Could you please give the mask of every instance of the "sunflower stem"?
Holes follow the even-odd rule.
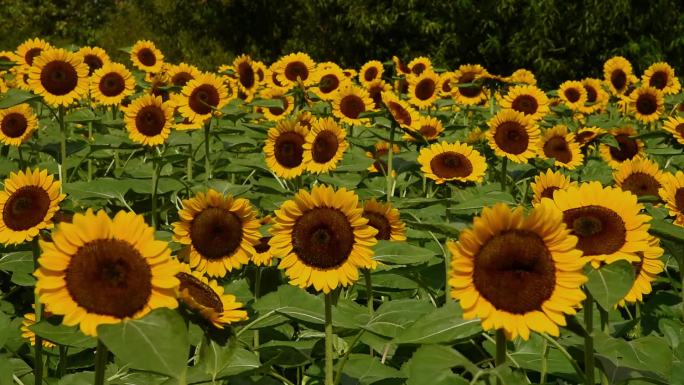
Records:
[[[262,266],[257,266],[255,276],[254,299],[254,303],[256,304],[260,296],[261,286],[262,270]],[[259,329],[255,329],[253,333],[253,348],[255,352],[258,348],[260,343]]]
[[[341,383],[343,369],[353,349],[358,342],[365,331],[363,328],[354,338],[350,344],[347,350],[343,356],[338,364],[335,376],[334,385],[339,385],[340,381]],[[372,347],[371,350],[372,352]]]
[[[636,322],[634,331],[635,337],[636,338],[640,338],[642,330],[641,329],[641,304],[638,300],[635,304],[635,318],[637,322]]]
[[[547,363],[548,355],[549,351],[548,342],[545,338],[542,342],[541,362],[540,383],[540,384],[544,384],[546,383],[546,379],[548,366],[548,361]]]
[[[190,184],[193,180],[193,153],[192,144],[191,142],[188,146],[188,150],[187,169],[186,173],[187,175],[187,179]]]
[[[594,371],[595,365],[594,358],[593,335],[593,298],[590,292],[586,289],[586,298],[584,304],[584,314],[585,328],[587,335],[585,338],[584,354],[585,374],[585,383],[588,385],[594,385],[595,383]]]
[[[211,172],[210,149],[210,133],[211,119],[205,125],[204,129],[204,133],[205,161],[205,182],[208,183],[211,176]]]
[[[58,111],[58,121],[60,129],[60,176],[61,186],[63,189],[65,182],[69,179],[67,178],[66,159],[67,155],[66,144],[66,136],[67,138],[65,119],[65,107],[60,105]]]
[[[585,382],[585,378],[584,373],[581,368],[577,362],[562,345],[559,344],[554,338],[549,336],[545,333],[539,333],[543,338],[560,351],[560,352],[568,361],[573,367],[580,378],[580,382]]]
[[[160,170],[160,164],[161,160],[156,160],[158,161],[154,161],[154,170],[152,176],[151,204],[151,211],[150,216],[152,226],[156,231],[157,227],[157,198],[158,182]]]
[[[387,199],[387,203],[391,202],[391,197],[393,194],[393,152],[394,140],[397,124],[393,119],[392,121],[390,131],[389,144],[388,157],[386,175],[387,185],[386,189]]]
[[[501,190],[505,192],[506,191],[507,177],[507,169],[508,159],[509,158],[505,157],[502,159],[501,172],[501,181],[500,179]]]
[[[67,363],[67,351],[68,347],[64,345],[59,345],[59,359],[58,368],[57,370],[59,378],[63,377],[66,373]]]
[[[496,348],[495,365],[498,366],[505,364],[506,360],[506,343],[507,343],[505,334],[503,329],[496,329]]]
[[[36,333],[34,351],[34,384],[42,384],[43,370],[43,361],[42,356],[43,342],[41,337]],[[37,270],[39,266],[38,259],[40,256],[40,249],[38,241],[39,234],[32,241],[32,250],[34,265],[34,269]],[[36,323],[40,322],[42,318],[42,307],[38,295],[34,293],[34,301],[35,319]]]
[[[369,315],[372,316],[374,312],[374,302],[372,282],[371,272],[370,269],[362,269],[365,281],[367,300],[367,304]]]
[[[107,362],[108,356],[108,351],[105,345],[98,339],[96,351],[95,362],[95,378],[94,385],[104,385],[105,370]]]
[[[325,301],[325,385],[334,385],[333,356],[333,337],[332,314],[332,293],[327,293],[324,295]]]
[[[87,167],[87,180],[88,182],[92,181],[93,167],[92,158],[88,156]],[[93,130],[93,128],[92,121],[88,121],[88,141],[93,142],[92,136]]]

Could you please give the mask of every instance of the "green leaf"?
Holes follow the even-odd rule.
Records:
[[[94,372],[80,372],[66,375],[58,381],[58,385],[92,385],[94,380]]]
[[[270,108],[278,108],[282,109],[284,106],[283,100],[279,99],[275,98],[277,99],[254,99],[250,104],[250,105],[259,107]]]
[[[14,272],[27,273],[32,273],[34,270],[34,263],[32,253],[28,251],[21,251],[19,252],[14,252],[8,253],[4,255],[0,258],[0,271]]]
[[[164,308],[153,311],[141,319],[125,321],[121,323],[112,325],[102,325],[98,327],[98,335],[101,341],[120,359],[125,363],[130,364],[132,368],[145,370],[167,375],[178,379],[186,370],[186,363],[189,347],[187,329],[181,316],[174,310]]]
[[[365,327],[368,330],[380,335],[393,338],[403,331],[418,318],[434,309],[433,305],[430,302],[411,299],[406,299],[402,300],[396,300],[385,302],[377,309]]]
[[[9,359],[6,355],[0,355],[0,385],[13,385],[13,379],[12,377],[13,373],[13,369],[11,363]]]
[[[281,341],[273,340],[259,346],[260,358],[265,362],[284,367],[295,367],[303,365],[307,363],[311,360],[310,355],[317,340],[311,339],[299,341]]]
[[[665,340],[660,337],[650,336],[628,341],[611,337],[601,332],[595,332],[594,346],[602,366],[611,383],[618,383],[633,378],[645,377],[650,379],[659,380],[663,383],[670,377],[674,357]]]
[[[405,385],[422,385],[426,383],[444,385],[469,384],[466,380],[452,372],[452,368],[457,367],[461,367],[473,374],[477,373],[480,369],[459,352],[447,346],[433,345],[424,345],[417,349],[409,361],[402,366],[401,371],[409,378]]]
[[[455,341],[469,338],[482,332],[480,319],[464,320],[462,317],[462,310],[460,306],[453,302],[449,302],[444,306],[434,310],[420,318],[414,323],[397,335],[393,342],[399,344],[426,344],[447,343],[451,344]]]
[[[61,325],[54,325],[44,320],[28,327],[28,328],[38,335],[52,342],[63,345],[84,348],[92,348],[96,346],[96,340],[92,337],[87,336],[82,333],[78,327],[71,327],[60,324]]]
[[[436,254],[434,251],[409,244],[410,243],[403,242],[380,240],[374,248],[375,255],[374,255],[373,259],[379,262],[398,265],[407,265],[420,264],[427,261]]]
[[[288,284],[279,286],[276,292],[269,293],[263,297],[253,306],[260,316],[271,311],[295,319],[312,324],[324,324],[324,303],[322,298],[310,294],[300,288]]]
[[[587,274],[588,280],[586,286],[596,301],[603,309],[608,310],[612,309],[617,303],[621,299],[625,296],[633,284],[635,275],[635,269],[628,261],[620,260],[597,269],[590,268]]]
[[[200,348],[200,363],[204,369],[205,373],[209,375],[212,381],[223,376],[237,374],[241,372],[253,369],[259,366],[259,360],[254,354],[241,348],[237,347],[237,341],[229,341],[228,345],[222,345],[205,337]]]
[[[5,96],[0,101],[0,109],[4,109],[12,107],[16,105],[39,99],[40,97],[30,92],[16,88],[11,88],[4,94]]]
[[[364,354],[351,354],[343,369],[343,373],[348,376],[357,379],[361,385],[368,385],[383,380],[393,378],[406,378],[406,375],[396,369],[381,363],[378,357],[374,357]]]
[[[80,123],[96,121],[101,119],[89,108],[81,108],[77,109],[71,111],[66,115],[65,120],[71,123]]]

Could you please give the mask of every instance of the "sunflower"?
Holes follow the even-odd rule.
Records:
[[[88,67],[83,61],[82,56],[67,51],[62,49],[47,49],[33,60],[34,65],[29,70],[29,78],[28,83],[34,92],[40,95],[44,98],[45,102],[51,105],[67,105],[86,94],[88,89]]]
[[[541,119],[550,112],[549,103],[549,99],[543,91],[535,86],[527,85],[519,85],[511,88],[501,101],[501,107],[505,109],[512,109],[519,112],[536,121]]]
[[[405,129],[411,129],[411,127],[420,117],[417,111],[404,101],[400,100],[398,96],[393,91],[386,91],[381,94],[381,98],[384,104],[392,116],[393,120]]]
[[[637,120],[646,123],[658,120],[664,109],[664,96],[662,92],[654,87],[646,86],[642,86],[631,93],[629,97],[629,105]]]
[[[300,110],[297,114],[295,118],[297,122],[298,123],[307,130],[307,132],[311,130],[314,124],[318,118],[317,118],[308,111],[304,110]]]
[[[0,51],[0,62],[6,62],[15,64],[15,65],[22,61],[21,60],[14,52],[8,51]]]
[[[487,73],[486,69],[479,65],[472,65],[466,64],[460,66],[458,70],[455,72],[456,82],[452,83],[453,93],[452,95],[457,102],[467,105],[475,105],[487,99],[487,96],[483,89],[482,85],[478,85],[472,84]],[[467,84],[471,82],[471,85],[465,86],[459,86],[459,84]]]
[[[545,173],[541,173],[535,177],[534,181],[530,184],[534,195],[532,203],[535,206],[542,202],[542,198],[548,198],[553,199],[553,193],[557,190],[566,189],[570,187],[577,186],[577,182],[572,181],[567,177],[559,172],[554,172],[549,168]]]
[[[574,315],[585,296],[580,287],[587,279],[582,270],[587,261],[576,248],[577,240],[563,224],[561,212],[554,207],[550,200],[546,199],[525,217],[523,207],[518,207],[512,210],[504,203],[484,208],[480,217],[475,218],[472,228],[462,230],[458,243],[450,241],[447,245],[452,257],[449,282],[452,298],[459,300],[466,319],[481,318],[483,330],[504,329],[506,336],[511,340],[519,336],[527,340],[531,331],[545,332],[555,337],[559,335],[559,326],[566,325],[565,314]]]
[[[626,91],[632,80],[633,76],[631,63],[626,58],[619,56],[608,59],[604,64],[604,78],[612,93],[617,96],[622,94]]]
[[[407,94],[409,89],[409,81],[404,78],[399,78],[395,80],[393,87],[394,92],[398,95]]]
[[[438,97],[438,84],[439,78],[435,73],[430,70],[422,71],[420,75],[413,76],[409,78],[409,88],[408,92],[409,96],[409,102],[413,105],[419,108],[427,108],[431,106]]]
[[[421,168],[426,177],[436,181],[437,184],[441,184],[447,181],[470,182],[481,183],[487,168],[487,164],[485,159],[479,152],[468,145],[457,142],[453,143],[439,142],[426,147],[421,150],[417,160]]]
[[[183,118],[182,120],[175,122],[172,126],[173,129],[179,131],[185,131],[198,130],[203,128],[204,124],[200,121],[194,122],[191,121],[186,118]]]
[[[9,108],[0,110],[0,143],[5,145],[17,147],[26,142],[30,138],[37,127],[37,118],[29,104],[20,104]]]
[[[457,83],[457,79],[454,72],[447,71],[439,75],[438,83],[437,85],[438,95],[442,97],[450,97],[453,92],[453,85]]]
[[[166,73],[169,78],[170,83],[174,85],[179,87],[183,87],[190,81],[200,76],[201,72],[197,67],[184,63],[179,64],[170,66]]]
[[[277,88],[266,88],[261,91],[259,96],[263,99],[268,100],[278,100],[282,103],[282,107],[264,107],[260,110],[269,121],[278,121],[288,116],[294,109],[295,100],[291,95],[287,95],[285,90]]]
[[[16,58],[19,60],[16,60],[17,64],[22,65],[28,67],[32,66],[34,59],[42,54],[42,52],[52,48],[52,46],[46,41],[39,38],[35,38],[27,40],[17,47],[16,54]]]
[[[663,126],[663,129],[668,132],[671,133],[678,143],[684,145],[684,117],[680,116],[672,116],[667,119]]]
[[[585,104],[587,100],[587,92],[581,82],[577,81],[566,81],[561,84],[558,91],[558,96],[570,109],[577,110]]]
[[[595,139],[604,133],[603,129],[596,127],[585,127],[578,130],[575,136],[575,140],[579,143],[581,147],[583,147],[589,144]]]
[[[315,80],[314,74],[316,65],[307,53],[298,52],[284,56],[276,62],[276,66],[274,70],[277,74],[278,82],[287,87],[295,85],[299,79],[307,86],[312,84]]]
[[[311,130],[306,137],[306,141],[303,145],[303,161],[308,171],[317,174],[329,172],[335,169],[342,158],[348,146],[346,139],[346,131],[342,128],[331,118],[316,119]]]
[[[407,67],[405,63],[398,56],[394,56],[393,55],[392,60],[395,65],[395,72],[396,76],[400,76],[407,75],[411,74],[411,71],[409,67]]]
[[[88,77],[92,75],[96,70],[101,68],[107,64],[111,61],[109,56],[105,50],[99,47],[90,47],[86,46],[81,48],[76,52],[83,57],[83,61],[88,65],[89,69]]]
[[[359,115],[364,112],[369,111],[373,109],[373,101],[369,96],[368,92],[364,88],[355,86],[348,82],[343,85],[341,85],[333,101],[333,114],[343,122],[350,124],[364,124],[368,118],[360,118]]]
[[[330,101],[334,99],[337,91],[341,85],[346,83],[348,80],[340,68],[336,65],[332,65],[317,69],[314,75],[316,85],[313,90],[321,99]]]
[[[599,111],[605,107],[609,100],[609,95],[603,88],[599,79],[589,78],[584,78],[581,82],[587,94],[587,99],[585,104],[579,107],[579,111],[584,114],[591,114]]]
[[[163,63],[164,56],[160,50],[156,48],[153,42],[146,40],[141,40],[133,44],[135,45],[131,48],[130,57],[133,65],[139,69],[146,72],[156,73],[161,71],[164,61]]]
[[[170,134],[171,126],[173,123],[173,108],[170,102],[163,102],[161,97],[148,94],[139,97],[132,102],[124,111],[125,112],[124,121],[131,140],[146,146],[153,146],[163,144]]]
[[[277,68],[278,63],[276,62],[271,65],[266,72],[265,77],[265,83],[267,87],[272,88],[278,88],[283,89],[288,92],[293,86],[293,84],[286,85],[281,83],[278,79],[278,75]]]
[[[252,63],[255,72],[257,83],[261,84],[265,82],[266,78],[267,69],[266,65],[262,62],[261,61],[253,60]]]
[[[233,67],[237,77],[237,83],[242,91],[247,94],[254,94],[258,85],[258,83],[255,71],[251,57],[247,55],[239,55],[233,62]]]
[[[220,110],[228,101],[228,90],[220,77],[210,73],[205,73],[190,81],[182,88],[183,102],[179,107],[179,111],[181,115],[193,121],[203,121],[211,117],[214,110]]]
[[[36,334],[29,328],[36,324],[36,313],[28,313],[23,316],[22,324],[21,327],[22,337],[29,340],[31,346],[35,346],[36,340]],[[56,346],[55,344],[43,338],[42,343],[42,347],[48,349],[52,348]]]
[[[63,315],[63,324],[70,326],[79,325],[82,332],[90,336],[97,336],[97,326],[103,324],[115,324],[124,320],[141,318],[152,310],[161,307],[176,308],[178,304],[176,298],[178,263],[172,258],[168,243],[154,239],[154,229],[146,224],[142,216],[129,212],[120,211],[111,220],[104,210],[94,213],[90,209],[84,214],[74,214],[73,223],[60,223],[53,235],[53,242],[40,241],[42,253],[38,260],[39,266],[33,275],[37,278],[36,293],[48,311],[57,315]]]
[[[432,71],[432,64],[430,60],[426,57],[421,56],[413,59],[408,63],[408,67],[412,75],[418,76],[422,74],[423,72],[428,71]]]
[[[374,197],[363,204],[363,215],[368,221],[368,225],[376,229],[378,233],[374,236],[377,240],[406,241],[406,225],[400,218],[400,212],[389,203],[380,203]]]
[[[235,198],[229,195],[226,196],[210,188],[205,194],[201,192],[192,198],[182,201],[183,209],[179,211],[180,222],[173,223],[174,241],[186,246],[189,254],[189,263],[192,268],[213,277],[224,277],[229,272],[249,262],[249,256],[254,254],[254,246],[258,243],[260,236],[258,231],[260,224],[249,201],[242,198]]]
[[[273,260],[275,256],[273,254],[269,242],[271,238],[270,236],[262,236],[259,241],[255,246],[254,244],[255,253],[251,256],[251,260],[255,265],[260,266],[271,266]]]
[[[501,110],[488,122],[489,130],[486,134],[490,146],[498,156],[506,157],[517,163],[525,163],[530,159],[535,157],[537,148],[540,138],[540,130],[533,122],[522,113],[514,110]]]
[[[613,168],[618,168],[621,163],[632,158],[642,155],[644,145],[641,140],[632,138],[632,136],[638,135],[635,129],[631,127],[623,127],[625,128],[614,129],[609,134],[614,136],[614,137],[618,143],[618,147],[609,146],[608,144],[602,143],[599,148],[600,153],[604,160]]]
[[[40,230],[53,228],[52,218],[59,209],[59,204],[66,196],[60,193],[61,183],[57,181],[45,170],[33,170],[27,169],[26,171],[12,172],[4,182],[4,190],[0,191],[0,244],[19,244],[31,240],[37,236]]]
[[[29,72],[31,68],[27,66],[21,65],[23,66],[15,66],[9,69],[9,73],[12,74],[12,78],[8,80],[7,85],[10,88],[16,88],[28,91],[32,91],[32,88],[29,84]]]
[[[553,200],[556,205],[563,213],[563,220],[568,227],[579,239],[577,247],[586,256],[591,258],[593,267],[597,267],[603,262],[608,264],[623,259],[632,262],[640,262],[637,252],[647,248],[648,232],[650,216],[639,214],[644,205],[637,203],[637,196],[629,192],[611,187],[602,187],[600,182],[588,182],[575,187],[554,191]]]
[[[680,83],[677,77],[676,77],[674,69],[666,62],[660,62],[650,65],[645,71],[642,78],[642,84],[655,88],[666,94],[676,94],[680,91],[681,87]]]
[[[442,122],[437,117],[421,116],[420,118],[414,121],[410,127],[410,130],[421,136],[424,140],[429,141],[437,140],[440,135],[444,130]],[[408,134],[404,134],[403,139],[409,141],[414,142],[418,141],[415,137],[407,133]]]
[[[358,75],[359,82],[363,85],[366,86],[372,82],[381,79],[384,71],[383,64],[379,61],[373,60],[364,64],[361,68]]]
[[[309,192],[301,189],[293,199],[282,204],[280,209],[275,211],[275,223],[270,229],[272,237],[269,243],[274,255],[282,258],[278,267],[284,270],[292,285],[304,288],[312,286],[318,291],[328,293],[340,286],[347,286],[358,280],[358,268],[372,268],[373,264],[371,247],[377,242],[375,238],[377,230],[368,224],[368,220],[362,216],[363,208],[358,207],[358,198],[355,193],[342,188],[336,191],[327,186],[317,185]]]
[[[271,171],[281,178],[287,179],[291,179],[300,175],[305,170],[307,165],[304,161],[304,146],[309,130],[300,124],[295,120],[282,120],[274,127],[269,129],[264,151],[266,158],[266,162]]]
[[[366,156],[374,160],[374,163],[369,166],[367,170],[372,173],[381,173],[386,174],[387,170],[387,165],[386,161],[389,150],[389,143],[385,141],[379,141],[374,144],[372,151],[366,152]],[[392,147],[393,154],[397,154],[400,153],[400,148],[394,143]],[[393,173],[395,172],[393,169]]]
[[[94,71],[91,78],[90,87],[91,96],[100,104],[105,105],[119,105],[127,97],[133,94],[135,87],[135,80],[130,71],[124,65],[117,63],[107,63],[102,67]]]
[[[379,109],[383,107],[382,94],[385,92],[389,92],[392,90],[392,86],[383,80],[381,79],[377,79],[365,85],[366,89],[368,90],[369,96],[374,102],[374,109]]]
[[[568,132],[567,126],[561,125],[557,125],[550,129],[546,130],[539,145],[539,156],[545,159],[555,158],[555,166],[566,168],[572,170],[583,164],[584,157],[580,149],[580,145],[575,140],[575,135]]]
[[[647,195],[658,197],[659,191],[666,183],[665,175],[659,168],[658,164],[646,158],[639,157],[622,162],[619,166],[613,173],[613,177],[615,184],[623,190],[628,191],[640,197]]]
[[[670,216],[675,217],[674,223],[684,227],[684,172],[678,170],[677,173],[668,178],[668,182],[663,185],[659,191],[660,196],[666,203]]]
[[[226,325],[248,319],[247,312],[240,309],[243,305],[237,301],[235,295],[224,294],[224,288],[217,284],[216,280],[209,280],[202,272],[196,271],[191,271],[190,266],[184,263],[180,265],[180,272],[175,275],[180,283],[178,288],[179,298],[186,306],[199,314],[217,328],[222,329]]]
[[[626,306],[626,303],[633,303],[643,301],[643,296],[650,293],[652,289],[651,283],[656,280],[658,274],[664,271],[664,264],[661,257],[665,251],[660,246],[659,239],[649,235],[648,247],[637,253],[641,261],[632,263],[635,269],[635,273],[636,278],[627,294],[618,302],[618,306]]]
[[[514,83],[520,83],[535,86],[537,83],[536,79],[533,73],[526,69],[518,69],[511,74],[506,80],[507,82]]]

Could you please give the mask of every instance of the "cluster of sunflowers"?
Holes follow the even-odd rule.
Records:
[[[679,154],[684,143],[684,102],[674,70],[667,63],[654,63],[638,78],[627,60],[618,56],[605,61],[603,78],[566,81],[549,93],[538,87],[533,73],[523,68],[506,77],[491,74],[480,65],[462,65],[452,72],[438,68],[423,56],[406,63],[395,56],[392,62],[369,61],[356,71],[330,62],[316,63],[305,53],[288,54],[269,66],[244,54],[213,72],[204,72],[189,64],[169,64],[151,41],[139,41],[129,51],[134,71],[112,60],[104,50],[88,46],[72,52],[32,38],[12,52],[0,52],[0,61],[8,68],[1,76],[0,140],[5,158],[17,160],[23,170],[11,172],[0,195],[0,243],[12,251],[34,242],[36,312],[25,315],[24,335],[36,342],[28,327],[46,317],[61,316],[63,325],[78,326],[85,335],[98,337],[98,326],[140,318],[159,307],[178,308],[180,302],[219,329],[249,318],[242,305],[222,284],[250,263],[263,270],[277,264],[292,285],[324,294],[327,307],[334,292],[353,289],[362,271],[372,313],[372,271],[380,266],[373,253],[378,241],[410,242],[412,229],[399,217],[403,199],[453,199],[455,192],[498,182],[502,192],[519,203],[513,208],[502,202],[485,207],[462,227],[457,241],[447,241],[444,256],[448,272],[443,290],[445,301],[458,300],[465,319],[480,318],[483,330],[494,330],[509,339],[529,339],[532,331],[558,337],[567,319],[584,306],[594,306],[586,292],[587,271],[625,260],[633,266],[636,279],[617,305],[624,306],[641,301],[664,266],[659,238],[649,232],[653,207],[664,206],[672,224],[684,227],[684,164],[660,150],[667,147]],[[171,243],[157,238],[156,188],[159,169],[155,169],[149,225],[141,214],[73,207],[75,213],[63,209],[70,174],[78,173],[82,163],[69,168],[65,138],[83,127],[69,126],[68,112],[86,110],[121,121],[131,141],[160,157],[172,135],[204,134],[204,190],[181,201],[174,222],[165,226],[173,234]],[[257,167],[239,183],[270,177],[292,195],[271,212],[246,199],[210,189],[208,183],[227,174],[213,171],[211,141],[226,121],[264,131],[259,147],[264,171]],[[31,169],[41,155],[21,150],[54,120],[60,128],[59,180],[45,169]],[[363,167],[356,173],[369,181],[357,194],[361,181],[348,188],[327,186],[355,146],[367,155],[353,159]],[[612,170],[612,179],[592,180],[597,166]],[[92,127],[82,136],[97,144]],[[448,211],[433,221],[451,222]],[[190,159],[187,181],[197,167]],[[332,380],[332,369],[326,365],[326,383]],[[55,347],[51,341],[41,341],[45,348]],[[88,179],[98,174],[88,168]]]

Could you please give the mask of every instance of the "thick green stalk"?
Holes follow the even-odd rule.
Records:
[[[500,182],[501,190],[505,192],[506,191],[507,177],[507,167],[508,159],[507,157],[503,157],[502,161],[501,170],[501,178]]]
[[[255,305],[260,296],[260,290],[262,274],[262,266],[257,266],[255,276],[254,300]],[[258,348],[260,343],[259,329],[255,329],[253,336],[253,348],[255,352]]]
[[[66,130],[65,113],[65,106],[59,106],[58,113],[58,121],[60,129],[60,173],[62,189],[68,178],[66,164],[67,151],[66,148],[66,140],[67,134]]]
[[[108,356],[108,351],[105,345],[98,339],[96,351],[95,362],[95,378],[94,385],[103,385],[104,383],[105,372]]]
[[[548,342],[545,338],[542,342],[541,365],[540,384],[545,384],[546,382],[547,373],[548,367],[548,355],[549,351]]]
[[[151,205],[151,214],[150,212],[151,220],[151,224],[154,229],[158,228],[157,227],[157,197],[158,183],[160,168],[161,159],[155,162],[154,169],[152,177]]]
[[[333,356],[333,337],[332,314],[332,297],[331,293],[324,294],[325,300],[325,385],[334,385]]]
[[[506,360],[506,343],[507,343],[505,334],[503,329],[496,329],[496,348],[495,365],[498,366],[505,364]]]
[[[397,122],[392,121],[391,125],[389,141],[389,145],[387,166],[386,175],[387,185],[386,190],[387,198],[387,202],[390,202],[393,194],[393,186],[394,182],[393,173],[393,151],[395,132],[396,134]]]
[[[372,316],[374,312],[374,299],[371,273],[370,269],[362,269],[364,277],[366,289],[367,300],[367,304],[369,315]]]
[[[34,349],[34,384],[42,384],[43,372],[43,364],[42,353],[43,343],[42,338],[38,335],[36,335]],[[34,263],[34,269],[37,269],[39,265],[38,260],[40,256],[40,249],[38,241],[39,235],[37,235],[32,241],[32,251]],[[38,295],[34,293],[34,306],[36,323],[40,322],[42,318],[42,307]]]
[[[89,155],[87,163],[87,180],[89,183],[92,179],[93,173],[93,164],[92,159]],[[93,132],[92,121],[88,121],[88,139],[92,144],[93,140],[92,138]]]
[[[211,171],[210,148],[210,132],[211,120],[205,124],[204,130],[205,160],[205,182],[208,183],[211,178],[211,174],[212,170]]]
[[[58,370],[57,370],[59,378],[63,377],[66,373],[67,363],[67,356],[68,346],[63,345],[59,345],[59,357]]]
[[[587,289],[586,294],[586,298],[584,304],[584,314],[585,328],[587,335],[585,338],[584,351],[585,379],[587,385],[595,385],[594,374],[595,363],[594,360],[593,333],[593,298],[590,292]]]

